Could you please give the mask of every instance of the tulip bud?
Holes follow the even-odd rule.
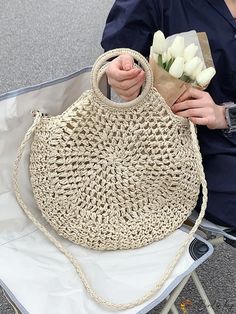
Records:
[[[197,75],[202,71],[204,65],[202,61],[201,61],[199,65],[197,67],[193,72],[190,77],[191,77],[192,80],[196,80]]]
[[[171,46],[171,54],[174,58],[179,57],[183,57],[185,43],[184,42],[184,37],[180,36],[176,36]]]
[[[189,45],[184,49],[184,58],[185,62],[186,62],[192,59],[195,55],[198,49],[198,46],[197,46],[193,43]]]
[[[194,72],[201,62],[201,59],[199,57],[195,57],[193,58],[187,62],[186,63],[184,67],[184,72],[187,76],[191,77],[192,73]]]
[[[206,69],[199,73],[196,78],[197,83],[202,87],[204,87],[208,85],[215,74],[216,72],[214,67],[210,67]]]
[[[165,63],[167,62],[167,52],[163,52],[165,53],[162,53],[162,62]]]
[[[158,63],[158,54],[154,53],[152,53],[152,56],[155,62]]]
[[[151,45],[150,50],[149,58],[150,56],[150,58],[153,57],[153,47]]]
[[[176,78],[180,78],[182,76],[184,68],[184,58],[182,57],[176,57],[176,58],[171,66],[169,70],[169,72],[172,76]]]
[[[164,34],[160,31],[156,31],[158,32],[155,32],[153,39],[153,52],[159,54],[161,54],[166,51],[166,44],[167,46],[166,40]]]
[[[167,62],[169,62],[172,57],[171,52],[171,48],[170,46],[167,50],[167,54],[166,52],[167,56]]]
[[[151,45],[150,50],[149,60],[151,58],[156,62],[158,62],[158,55],[157,54],[153,52],[153,48]]]

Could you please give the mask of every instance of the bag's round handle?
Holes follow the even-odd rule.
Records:
[[[134,106],[142,101],[146,97],[150,90],[153,86],[153,76],[152,71],[148,62],[140,53],[128,48],[119,48],[112,50],[108,51],[101,55],[96,61],[93,66],[91,74],[91,82],[92,88],[95,94],[101,101],[109,106],[116,108],[129,108]],[[108,60],[126,53],[130,54],[134,59],[134,60],[138,62],[143,69],[145,73],[145,81],[142,90],[141,94],[135,99],[131,101],[127,102],[117,103],[105,97],[99,88],[99,82],[101,77],[105,72],[104,67],[104,63],[105,65]],[[102,67],[102,73],[100,71]]]

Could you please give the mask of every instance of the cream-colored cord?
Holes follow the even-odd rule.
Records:
[[[128,303],[120,304],[116,304],[98,295],[92,288],[77,259],[54,237],[48,231],[32,214],[23,200],[20,191],[18,181],[18,171],[24,148],[34,131],[36,127],[40,122],[41,117],[41,113],[37,112],[34,122],[27,132],[19,148],[14,166],[13,175],[13,184],[17,200],[24,211],[29,218],[62,253],[65,254],[74,266],[79,275],[81,280],[90,296],[97,302],[105,306],[114,310],[124,310],[141,304],[149,299],[160,290],[174,269],[199,226],[204,215],[207,203],[207,187],[201,160],[201,156],[199,152],[197,138],[194,125],[190,122],[190,126],[193,144],[197,158],[198,168],[203,191],[203,199],[200,214],[193,227],[186,238],[181,245],[173,261],[168,265],[167,269],[160,280],[145,294],[141,297]]]

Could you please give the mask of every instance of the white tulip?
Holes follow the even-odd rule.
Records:
[[[173,64],[174,59],[173,61],[170,51],[170,47],[169,47],[166,52],[165,51],[162,55],[162,59],[164,67],[165,70],[168,71],[171,65],[172,62]],[[171,63],[170,62],[171,60]]]
[[[150,55],[148,56],[153,57],[153,47],[151,45],[150,50]]]
[[[171,54],[174,58],[179,57],[183,57],[184,51],[185,42],[184,41],[184,37],[180,36],[176,36],[171,46]]]
[[[172,76],[176,78],[180,78],[182,76],[184,68],[184,58],[182,57],[176,57],[176,58],[171,66],[169,70],[169,72]]]
[[[162,62],[165,63],[167,62],[167,52],[163,52],[165,53],[162,53]]]
[[[150,53],[149,58],[151,58],[156,62],[158,62],[158,54],[157,54],[153,52],[153,48],[151,45],[150,49]]]
[[[184,72],[187,76],[191,77],[193,73],[199,65],[201,63],[201,59],[199,57],[195,57],[185,63],[184,68]]]
[[[193,43],[189,45],[184,49],[184,56],[185,62],[190,60],[195,56],[198,49],[198,46]]]
[[[154,53],[152,53],[152,56],[155,62],[158,63],[158,54]]]
[[[194,80],[196,80],[197,75],[202,71],[204,65],[202,61],[201,61],[199,65],[197,67],[193,72],[191,75],[191,79]]]
[[[167,56],[167,62],[169,62],[172,57],[171,51],[171,47],[170,46],[167,50],[166,54]]]
[[[154,33],[153,42],[153,46],[152,44],[153,50],[153,52],[159,54],[163,54],[161,53],[165,52],[167,47],[166,48],[167,43],[164,35],[161,31],[158,31]]]
[[[214,75],[215,75],[216,71],[214,67],[210,67],[206,69],[199,73],[196,78],[197,83],[202,87],[204,87],[209,84]]]

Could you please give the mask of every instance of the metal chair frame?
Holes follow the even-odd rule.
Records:
[[[177,314],[179,313],[175,305],[176,300],[187,283],[190,277],[191,277],[196,288],[205,306],[207,313],[212,314],[216,314],[206,293],[197,274],[196,269],[192,273],[185,277],[182,281],[172,292],[166,301],[165,305],[160,313],[161,314],[166,314],[170,313]],[[225,242],[227,243],[229,242],[234,247],[236,247],[236,237],[227,232],[229,228],[222,226],[218,226],[204,219],[204,221],[200,227],[199,230],[202,236],[215,247]],[[194,222],[195,216],[192,220],[190,215],[190,221]],[[212,227],[207,227],[208,222]]]

